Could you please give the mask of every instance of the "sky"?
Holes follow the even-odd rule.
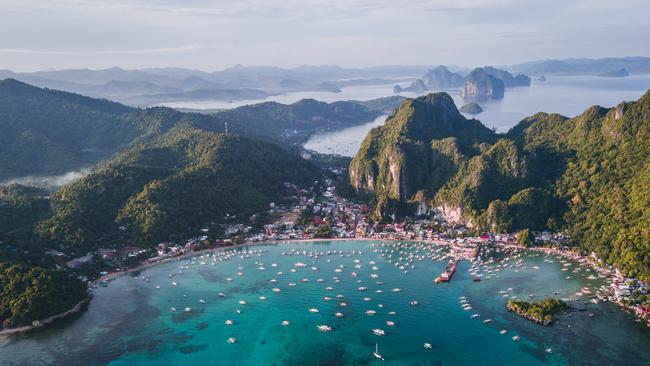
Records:
[[[237,64],[293,67],[301,65],[338,65],[346,67],[451,64],[464,66],[482,64],[503,65],[535,60],[580,57],[650,56],[650,1],[644,0],[384,0],[105,0],[0,0],[0,69],[19,71],[77,68],[101,69],[116,66],[124,68],[181,67],[213,71]]]

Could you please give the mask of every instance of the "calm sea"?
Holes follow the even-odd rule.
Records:
[[[603,283],[571,264],[563,265],[558,258],[531,254],[523,255],[521,267],[506,268],[498,265],[482,267],[483,281],[474,283],[468,271],[470,264],[462,261],[451,283],[439,285],[432,283],[447,262],[424,257],[429,254],[445,254],[415,243],[397,248],[386,242],[348,241],[268,245],[239,249],[226,261],[224,255],[199,257],[160,265],[130,276],[120,278],[97,290],[88,310],[47,330],[2,343],[0,347],[0,364],[5,365],[314,365],[353,365],[382,364],[372,354],[376,345],[389,365],[650,365],[650,331],[611,303],[594,304],[576,294],[584,285],[594,290]],[[529,294],[574,299],[573,306],[581,309],[563,317],[552,327],[539,326],[507,312],[504,307],[508,298],[528,298]],[[473,309],[466,310],[460,305],[463,295]],[[331,325],[331,332],[319,332],[317,325]],[[384,337],[373,334],[372,329],[384,329]],[[281,255],[292,250],[301,251],[295,255]],[[237,338],[235,344],[226,342],[229,337]],[[367,310],[374,310],[376,315],[366,315]]]

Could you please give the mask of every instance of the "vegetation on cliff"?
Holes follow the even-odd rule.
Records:
[[[446,100],[442,95],[432,95],[404,103],[383,127],[371,130],[350,166],[350,182],[357,190],[374,193],[375,218],[386,219],[392,216],[435,211],[450,220],[469,224],[479,230],[506,232],[521,230],[567,229],[574,244],[616,266],[629,275],[650,279],[650,232],[648,228],[650,211],[650,91],[637,101],[622,103],[614,108],[591,107],[579,116],[570,119],[556,114],[539,113],[523,120],[506,134],[495,134],[475,120],[460,119],[453,103],[430,102]]]

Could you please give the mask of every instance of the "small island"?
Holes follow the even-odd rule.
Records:
[[[552,325],[555,320],[555,315],[568,311],[571,307],[562,300],[547,298],[539,302],[529,302],[517,300],[508,300],[506,307],[508,311],[512,312],[538,324],[547,326]]]
[[[463,106],[458,110],[463,113],[475,115],[475,114],[479,114],[484,111],[483,110],[480,106],[480,105],[474,102],[472,102]]]
[[[479,100],[502,99],[504,96],[504,92],[505,88],[504,83],[501,79],[491,75],[482,68],[476,68],[466,77],[464,86],[461,91],[461,97],[465,99]]]

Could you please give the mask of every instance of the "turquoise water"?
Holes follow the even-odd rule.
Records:
[[[415,243],[402,246],[387,242],[353,241],[336,241],[255,246],[167,263],[112,281],[106,288],[100,287],[87,311],[44,331],[6,341],[0,345],[0,365],[53,365],[332,365],[381,363],[372,356],[376,343],[387,364],[405,365],[650,365],[650,331],[611,303],[589,303],[575,294],[584,286],[594,290],[604,283],[602,279],[587,279],[593,273],[573,272],[577,266],[570,264],[564,272],[560,259],[525,253],[521,265],[510,268],[495,263],[481,268],[482,282],[473,282],[469,262],[461,262],[451,283],[437,285],[432,282],[447,263],[440,258],[447,249]],[[571,303],[581,309],[562,317],[553,327],[541,327],[507,312],[504,307],[508,295],[526,299],[533,292],[537,298],[548,296],[581,299]],[[463,295],[473,309],[467,311],[462,308],[459,299]],[[331,332],[319,332],[317,325],[331,325]],[[384,337],[372,333],[376,327],[385,330]],[[226,343],[229,336],[237,339],[235,344]],[[376,310],[374,317],[366,315],[367,310]],[[425,341],[433,345],[430,350],[423,346]],[[317,256],[330,251],[343,253]],[[482,322],[487,318],[494,320],[490,325]],[[310,313],[309,308],[317,308],[319,313]],[[283,320],[291,322],[287,327],[280,324]],[[409,305],[412,300],[418,300],[418,306]],[[473,313],[481,314],[479,318],[471,319]],[[307,267],[295,267],[299,261]],[[294,250],[300,254],[284,255]]]

